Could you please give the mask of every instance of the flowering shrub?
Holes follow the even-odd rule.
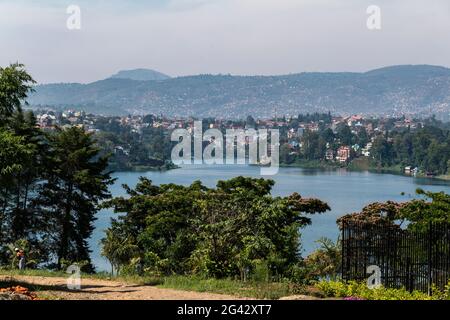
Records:
[[[369,300],[450,300],[450,283],[443,292],[438,290],[433,290],[434,294],[430,296],[425,293],[418,291],[410,292],[403,288],[401,289],[394,289],[381,287],[374,289],[369,289],[365,283],[360,283],[353,281],[346,282],[334,281],[321,281],[317,283],[317,287],[322,291],[325,296],[330,297],[340,297],[346,300],[362,300],[360,299]]]

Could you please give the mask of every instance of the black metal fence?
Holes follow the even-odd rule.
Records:
[[[374,265],[379,267],[381,272],[381,282],[385,287],[394,288],[404,287],[408,290],[418,290],[430,293],[433,285],[440,289],[444,289],[450,279],[450,224],[442,223],[430,223],[424,230],[418,231],[403,230],[395,226],[385,225],[378,226],[373,224],[355,223],[345,222],[342,227],[342,276],[344,280],[366,281],[370,275],[367,272],[367,267]]]

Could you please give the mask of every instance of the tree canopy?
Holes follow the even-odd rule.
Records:
[[[27,250],[27,263],[35,265],[50,265],[54,263],[59,268],[68,263],[84,261],[87,271],[92,271],[87,242],[92,233],[95,216],[101,201],[109,197],[108,187],[113,181],[110,177],[110,172],[106,171],[108,156],[102,157],[93,137],[81,128],[58,129],[50,132],[44,132],[37,127],[36,120],[32,112],[24,112],[20,106],[25,103],[34,81],[21,64],[13,64],[5,68],[0,68],[0,264],[13,260],[15,252],[11,252],[10,247],[20,247]]]
[[[300,261],[300,228],[312,223],[307,214],[322,213],[330,209],[327,204],[317,199],[306,199],[297,194],[286,197],[274,197],[269,194],[274,182],[269,180],[239,177],[226,181],[219,181],[216,188],[207,188],[198,181],[189,186],[184,186],[171,184],[156,186],[148,179],[142,178],[134,189],[124,185],[129,197],[113,198],[107,205],[125,214],[115,219],[103,242],[105,255],[118,270],[135,270],[139,267],[142,272],[155,273],[199,274],[216,277],[237,276],[244,278],[260,263],[265,263],[273,274],[289,276]],[[124,247],[133,247],[133,254],[129,251],[123,250]]]
[[[353,222],[366,224],[381,225],[385,224],[387,225],[401,227],[402,225],[410,229],[422,229],[427,228],[430,222],[435,223],[450,223],[450,195],[443,192],[433,192],[425,191],[421,189],[417,189],[416,194],[422,197],[406,202],[400,203],[392,201],[388,201],[383,203],[373,203],[364,207],[362,211],[345,215],[337,220],[339,226],[342,227],[343,223],[351,223]]]
[[[12,115],[14,111],[20,110],[22,103],[26,103],[25,100],[27,96],[32,89],[32,87],[35,82],[31,76],[25,71],[24,65],[16,63],[4,68],[0,67],[0,124],[5,121],[6,118]]]

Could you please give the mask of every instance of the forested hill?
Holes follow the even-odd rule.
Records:
[[[203,75],[172,78],[162,78],[162,80],[135,80],[127,78],[115,77],[87,84],[55,84],[39,85],[29,101],[32,106],[47,105],[62,107],[73,107],[91,112],[109,114],[145,114],[152,113],[173,116],[186,116],[236,118],[252,115],[256,117],[269,117],[275,115],[295,115],[308,112],[329,112],[345,115],[358,113],[379,115],[394,114],[411,114],[415,115],[448,114],[450,110],[450,69],[442,67],[423,65],[406,65],[382,68],[363,73],[303,73],[279,76],[253,76]]]

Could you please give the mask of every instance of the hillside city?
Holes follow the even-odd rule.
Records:
[[[366,117],[362,115],[342,116],[333,116],[329,114],[320,114],[316,113],[298,116],[256,120],[250,117],[243,121],[224,120],[211,118],[203,120],[203,129],[216,128],[223,131],[227,129],[247,129],[251,128],[266,129],[277,128],[281,134],[281,141],[280,155],[282,164],[287,165],[294,163],[296,158],[305,153],[304,159],[318,161],[336,166],[347,166],[350,162],[357,163],[361,160],[374,158],[373,147],[379,137],[386,137],[386,143],[393,143],[394,137],[387,136],[390,132],[411,131],[419,129],[431,121],[406,117],[393,118],[387,117],[382,118]],[[69,127],[74,126],[83,127],[86,131],[94,133],[102,140],[107,132],[118,134],[124,131],[141,139],[143,135],[154,135],[157,131],[163,136],[164,144],[170,144],[170,132],[178,128],[184,128],[192,132],[195,118],[174,118],[153,115],[139,116],[105,116],[74,110],[56,111],[48,109],[35,111],[39,127],[46,130],[52,130],[56,127]],[[114,139],[113,145],[109,147],[116,158],[126,158],[136,151],[129,139]],[[150,158],[162,160],[162,164],[169,160],[169,147],[155,155],[149,154]],[[412,163],[400,168],[405,174],[417,174],[418,168]],[[320,135],[319,139],[315,140],[315,135]],[[430,176],[434,172],[424,172]]]

